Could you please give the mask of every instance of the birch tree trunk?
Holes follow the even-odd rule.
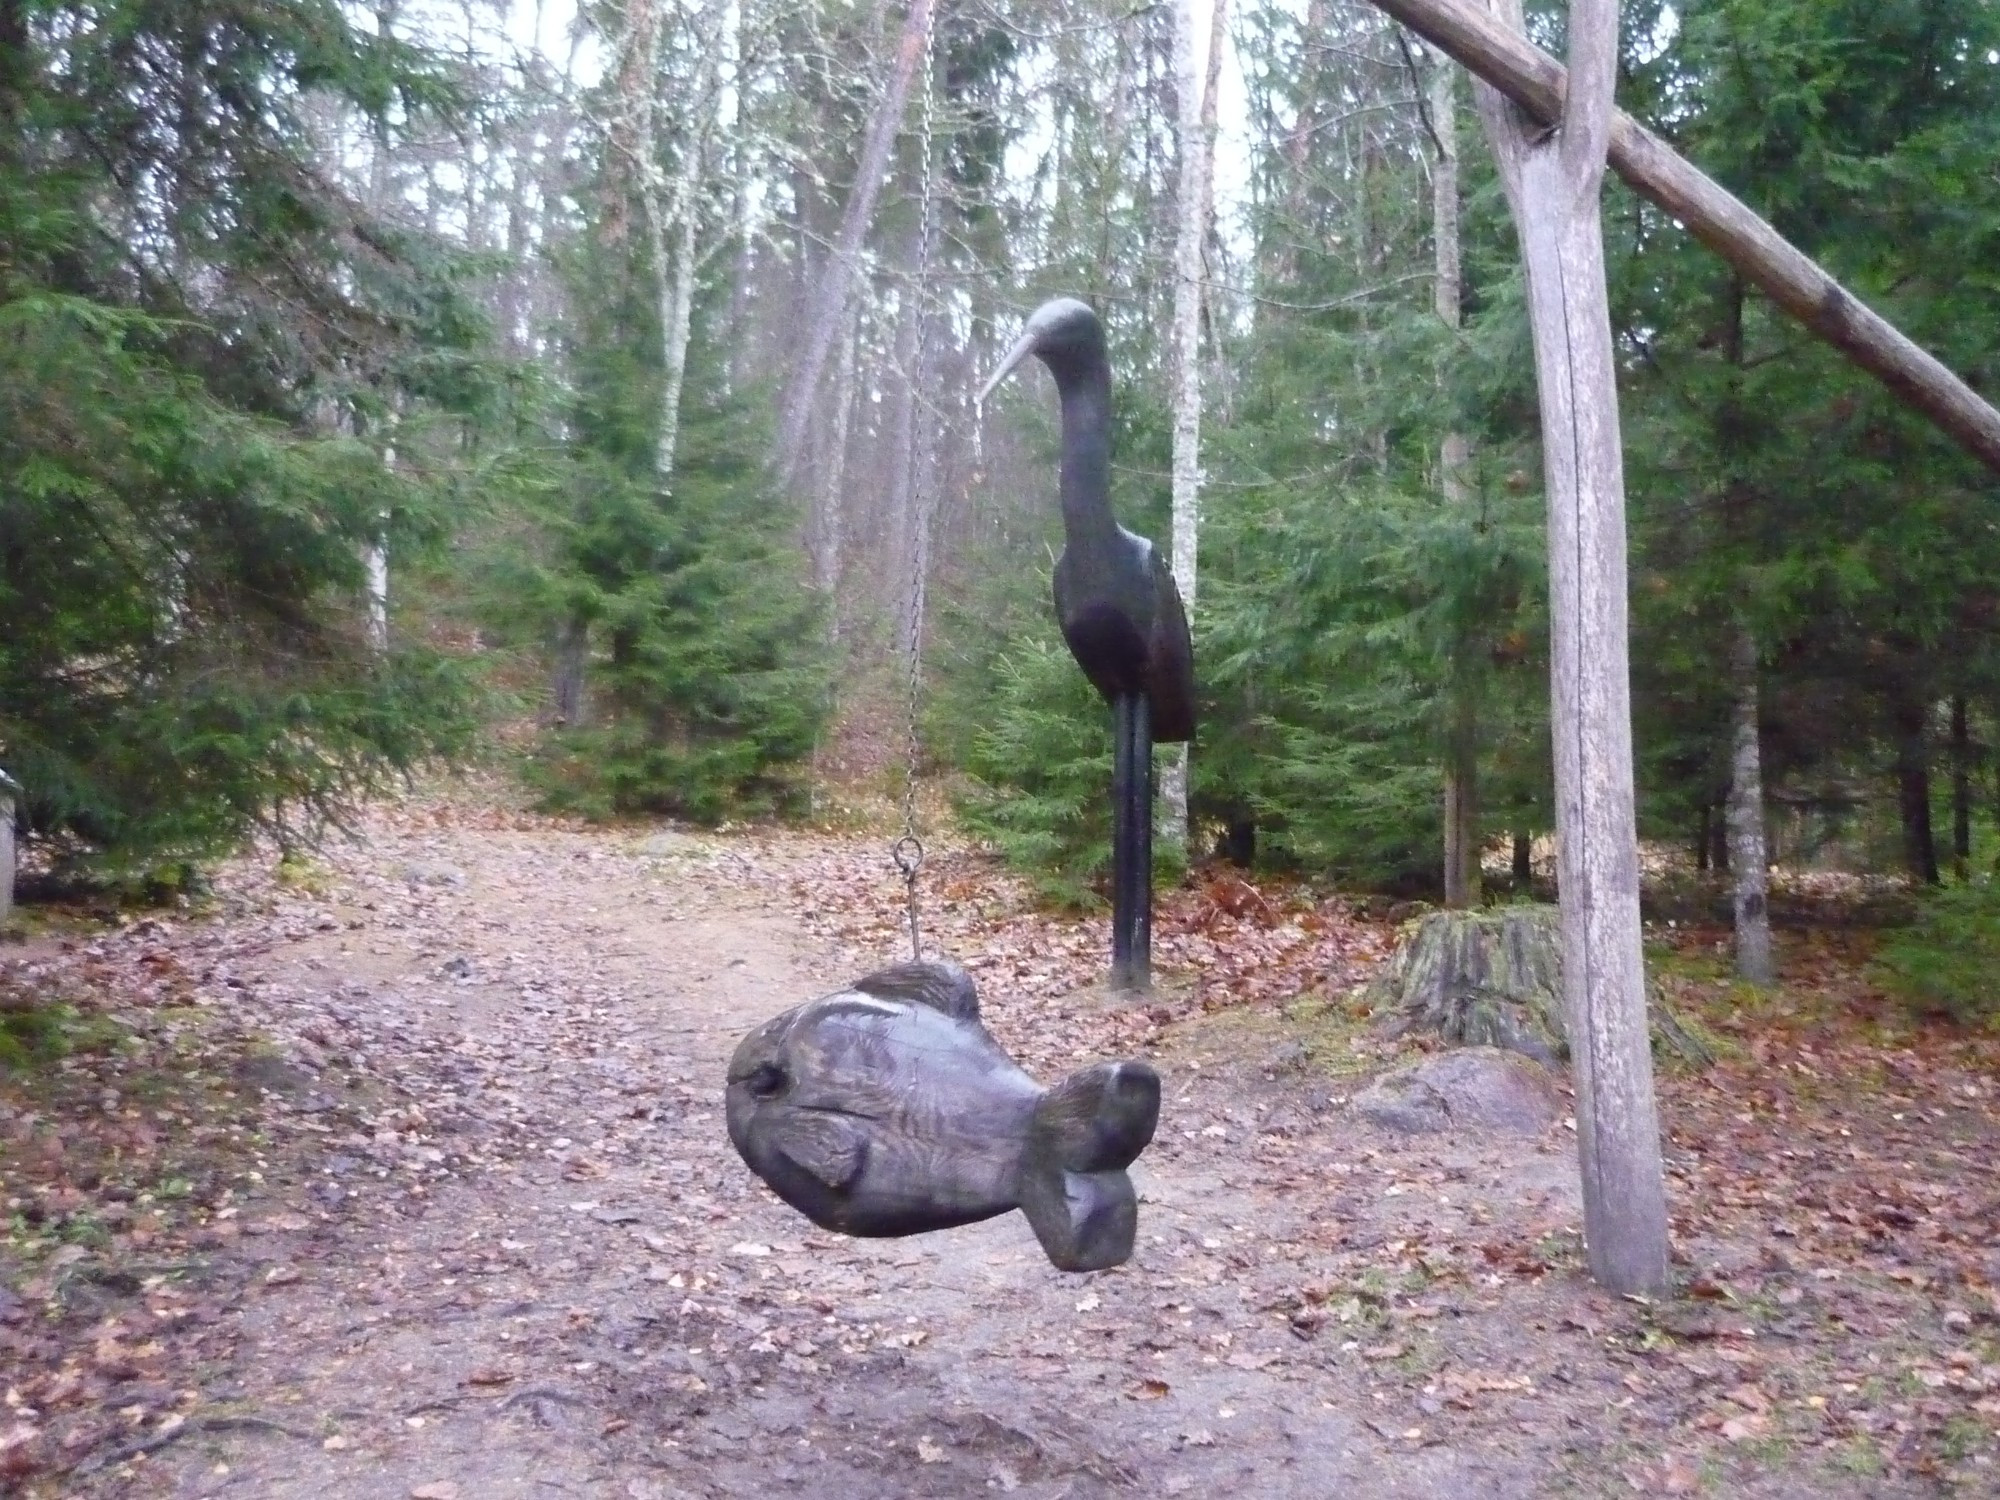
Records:
[[[730,286],[728,326],[732,338],[724,371],[732,389],[742,378],[748,346],[748,311],[754,247],[755,209],[752,191],[752,157],[750,131],[746,128],[747,96],[750,80],[750,64],[744,24],[744,0],[725,0],[722,49],[728,63],[730,83],[726,118],[719,117],[719,127],[730,144],[730,231],[736,243]]]
[[[1479,718],[1475,674],[1479,642],[1470,636],[1454,643],[1449,692],[1444,795],[1444,895],[1447,909],[1468,909],[1481,901],[1481,841],[1478,814]],[[1440,55],[1430,81],[1429,100],[1437,157],[1432,174],[1435,268],[1433,309],[1449,330],[1461,327],[1461,259],[1455,65]],[[1450,432],[1440,441],[1439,482],[1445,504],[1456,512],[1468,501],[1465,472],[1470,459],[1470,444],[1463,433]]]
[[[1212,0],[1205,84],[1198,90],[1195,63],[1195,0],[1178,0],[1174,44],[1179,104],[1180,160],[1172,354],[1173,395],[1171,569],[1188,615],[1193,616],[1197,594],[1200,515],[1200,425],[1202,410],[1200,335],[1203,292],[1203,257],[1213,191],[1213,149],[1217,130],[1219,78],[1226,27],[1227,0]],[[1188,835],[1189,746],[1181,743],[1168,752],[1160,783],[1159,836],[1185,849]]]
[[[910,0],[893,69],[870,125],[832,250],[824,264],[810,302],[803,349],[781,406],[777,470],[788,485],[796,474],[819,381],[838,334],[856,261],[873,217],[874,209],[918,66],[928,54],[932,0]]]
[[[1756,637],[1740,620],[1734,626],[1731,647],[1732,728],[1731,781],[1727,809],[1733,893],[1737,975],[1743,982],[1768,987],[1776,976],[1768,913],[1767,855],[1761,774],[1758,651]]]
[[[1545,132],[1490,86],[1477,89],[1480,112],[1501,170],[1525,263],[1542,422],[1550,556],[1553,733],[1565,1002],[1577,1087],[1577,1123],[1588,1255],[1594,1277],[1619,1293],[1655,1293],[1668,1286],[1668,1226],[1648,1030],[1641,940],[1629,690],[1626,549],[1622,460],[1600,211],[1617,57],[1617,0],[1571,0],[1569,84],[1558,128]],[[1497,0],[1496,10],[1517,33],[1524,29],[1519,0]]]
[[[663,490],[673,479],[697,268],[696,251],[700,193],[719,106],[722,32],[728,0],[705,0],[696,22],[697,79],[694,114],[663,206],[651,186],[657,175],[657,151],[650,142],[645,149],[646,199],[662,336],[663,377],[655,469]],[[669,229],[674,235],[671,267],[665,254]]]
[[[367,637],[370,648],[376,655],[386,655],[389,645],[388,604],[389,586],[388,530],[391,519],[390,511],[384,510],[377,513],[375,535],[363,551],[367,613]],[[396,418],[393,406],[388,416],[388,438],[383,447],[384,469],[393,475],[397,466],[397,456],[394,440]]]
[[[389,578],[388,529],[391,517],[386,510],[377,514],[375,531],[362,549],[367,641],[375,655],[386,655],[388,648],[388,600]],[[380,216],[388,213],[393,192],[390,150],[386,123],[378,117],[373,126],[369,185],[370,209]],[[378,35],[385,39],[392,37],[401,6],[398,0],[383,0],[375,8]],[[397,465],[392,435],[383,448],[384,468],[392,473]],[[394,425],[393,393],[390,397],[389,427],[392,434]],[[469,178],[472,164],[468,161],[465,167]]]

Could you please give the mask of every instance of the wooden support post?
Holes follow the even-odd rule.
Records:
[[[1154,793],[1149,700],[1142,694],[1123,694],[1114,700],[1112,989],[1150,993],[1151,842]]]
[[[1641,935],[1628,665],[1627,565],[1621,442],[1600,207],[1617,47],[1617,0],[1571,0],[1571,56],[1576,78],[1556,131],[1545,131],[1490,86],[1475,91],[1521,242],[1536,364],[1548,509],[1552,714],[1565,1010],[1577,1093],[1577,1127],[1588,1259],[1595,1279],[1620,1294],[1655,1294],[1669,1285],[1668,1224],[1649,1040]],[[1498,0],[1515,29],[1523,26],[1519,0]]]

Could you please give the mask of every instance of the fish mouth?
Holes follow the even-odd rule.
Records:
[[[785,1110],[805,1115],[829,1116],[842,1118],[873,1126],[882,1124],[882,1116],[830,1103],[804,1103],[792,1100],[773,1100],[772,1103]]]

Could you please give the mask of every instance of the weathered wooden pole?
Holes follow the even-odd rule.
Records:
[[[1578,1138],[1588,1259],[1595,1279],[1618,1293],[1656,1294],[1669,1284],[1668,1226],[1644,984],[1629,695],[1626,530],[1620,428],[1600,207],[1617,59],[1618,0],[1571,0],[1569,23],[1573,83],[1554,131],[1539,127],[1502,94],[1482,84],[1474,90],[1516,224],[1526,273],[1542,426],[1550,568],[1551,690],[1565,1011],[1576,1084]],[[1496,0],[1515,27],[1523,25],[1519,0]]]
[[[1610,110],[1606,159],[1637,192],[1668,212],[1772,300],[1880,381],[1901,401],[1922,413],[1982,463],[2000,473],[2000,411],[1852,294],[1762,218],[1622,111]],[[1524,37],[1466,0],[1372,0],[1375,5],[1441,49],[1513,103],[1538,127],[1555,127],[1563,118],[1567,71]]]

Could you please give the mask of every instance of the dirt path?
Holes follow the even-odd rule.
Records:
[[[190,1435],[98,1483],[158,1495],[539,1497],[548,1495],[1083,1496],[1128,1487],[1165,1495],[1501,1495],[1530,1489],[1515,1460],[1402,1438],[1406,1413],[1353,1409],[1347,1381],[1327,1375],[1332,1342],[1307,1344],[1293,1332],[1280,1294],[1305,1271],[1281,1241],[1334,1203],[1283,1201],[1274,1171],[1297,1177],[1289,1149],[1257,1154],[1252,1114],[1194,1072],[1171,1090],[1168,1137],[1142,1164],[1146,1205],[1136,1259],[1117,1272],[1072,1278],[1050,1271],[1019,1216],[920,1240],[857,1243],[818,1233],[763,1192],[727,1148],[717,1084],[733,1041],[750,1023],[850,977],[854,967],[804,945],[777,871],[726,845],[650,860],[591,835],[459,825],[378,834],[341,869],[316,921],[219,978],[250,997],[284,1052],[266,1079],[325,1129],[318,1177],[242,1206],[240,1249],[265,1268],[234,1372],[203,1393],[260,1422]]]
[[[816,1232],[756,1183],[729,1150],[719,1112],[723,1063],[748,1025],[893,957],[894,883],[855,841],[587,833],[480,808],[420,807],[380,816],[309,893],[264,894],[207,932],[192,992],[268,1041],[235,1072],[261,1092],[262,1126],[206,1127],[232,1154],[187,1200],[193,1254],[150,1277],[98,1275],[99,1324],[69,1309],[78,1354],[12,1404],[25,1422],[60,1393],[129,1415],[130,1442],[95,1436],[58,1494],[222,1497],[688,1497],[1229,1496],[1460,1497],[1698,1491],[1763,1496],[1934,1493],[1941,1469],[1842,1469],[1965,1419],[1996,1381],[1977,1301],[1891,1270],[1851,1291],[1688,1209],[1701,1143],[1674,1151],[1678,1240],[1709,1300],[1656,1311],[1602,1296],[1579,1274],[1570,1136],[1431,1144],[1373,1134],[1345,1107],[1348,1084],[1283,1048],[1299,1026],[1251,1005],[1162,1022],[1050,991],[1090,931],[1001,909],[989,889],[941,870],[932,915],[979,975],[992,1030],[1044,1078],[1095,1057],[1143,1049],[1169,1082],[1160,1136],[1135,1169],[1144,1200],[1137,1254],[1118,1271],[1073,1278],[1050,1270],[1018,1215],[922,1239],[864,1243]],[[179,1318],[227,1329],[233,1348],[192,1369],[162,1370],[137,1340]],[[96,1252],[43,1250],[32,1295],[50,1296]],[[1991,1465],[1991,1425],[1957,1455],[1967,1483]],[[150,964],[142,925],[117,941]],[[183,1278],[207,1299],[167,1301]],[[1899,1336],[1931,1343],[1898,1363]]]

